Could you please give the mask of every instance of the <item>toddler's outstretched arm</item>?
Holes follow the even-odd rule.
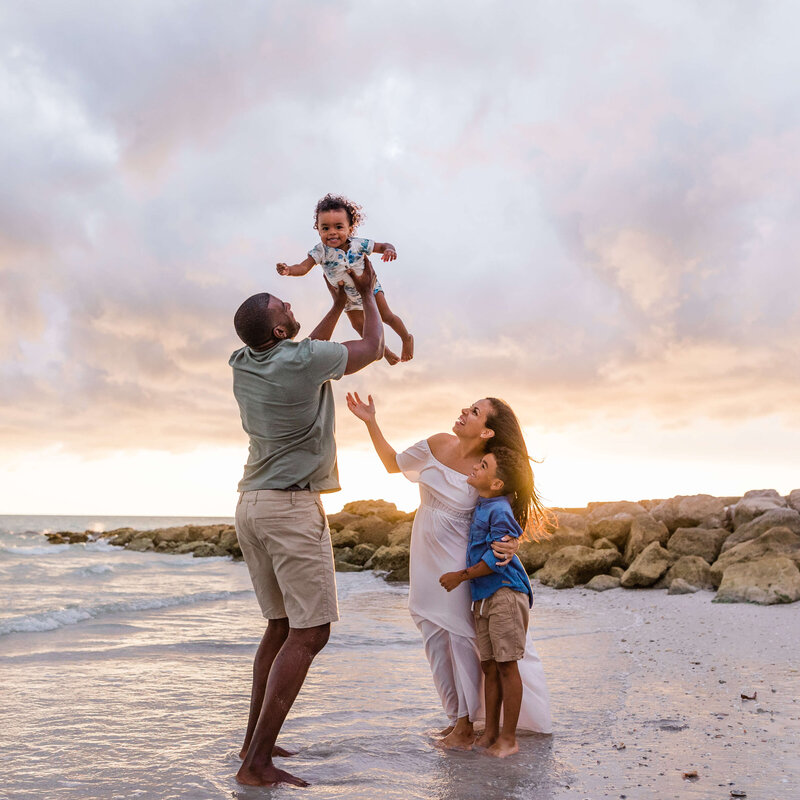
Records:
[[[314,260],[311,256],[307,256],[303,261],[297,264],[291,265],[281,262],[276,264],[276,270],[280,275],[289,276],[304,276],[313,268],[316,262]]]
[[[391,243],[385,242],[386,243],[374,242],[373,252],[382,254],[382,261],[386,262],[395,260],[397,257],[397,253],[395,248]]]

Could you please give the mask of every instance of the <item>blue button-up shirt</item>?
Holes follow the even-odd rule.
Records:
[[[531,607],[533,603],[531,584],[522,564],[516,554],[508,565],[499,566],[490,545],[507,535],[517,538],[522,535],[522,530],[514,517],[509,500],[505,495],[491,498],[479,497],[470,526],[467,554],[467,568],[484,561],[493,571],[491,575],[470,579],[470,589],[473,602],[485,599],[504,586],[528,595]]]

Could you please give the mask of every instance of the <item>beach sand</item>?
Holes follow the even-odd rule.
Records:
[[[744,791],[749,798],[800,798],[800,704],[797,697],[800,686],[800,605],[772,606],[713,604],[709,592],[672,597],[658,590],[593,592],[581,589],[558,592],[537,587],[540,608],[575,615],[578,629],[563,648],[557,639],[544,640],[538,649],[548,670],[556,725],[552,754],[564,778],[560,787],[552,786],[553,797],[620,798],[726,798]],[[608,724],[595,736],[597,716],[604,714]],[[581,720],[585,713],[592,735],[582,735]],[[591,618],[600,623],[593,634],[585,623]]]

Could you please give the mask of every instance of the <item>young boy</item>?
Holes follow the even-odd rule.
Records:
[[[506,565],[499,564],[490,547],[491,543],[507,535],[518,537],[523,534],[508,496],[518,501],[520,484],[524,486],[524,471],[530,471],[530,464],[514,451],[499,447],[495,453],[485,455],[474,467],[467,481],[478,490],[479,498],[470,527],[466,569],[441,575],[440,584],[449,592],[466,580],[470,581],[477,640],[485,684],[486,729],[476,745],[488,748],[486,753],[501,758],[517,753],[516,729],[522,698],[522,684],[517,663],[524,655],[529,613],[533,598],[529,579],[517,555]],[[502,731],[500,727],[501,706],[503,714]]]

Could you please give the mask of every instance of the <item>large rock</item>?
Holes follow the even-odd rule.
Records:
[[[666,548],[677,556],[699,556],[710,564],[716,560],[725,541],[732,534],[729,530],[722,528],[700,528],[696,527],[690,528],[681,527],[677,529],[669,539]]]
[[[109,532],[109,544],[116,546],[125,546],[133,539],[137,532],[133,529],[129,528],[124,528]]]
[[[711,577],[711,567],[705,559],[696,555],[684,555],[679,558],[667,571],[663,577],[656,583],[656,588],[670,588],[675,580],[683,580],[688,584],[701,589],[713,590],[716,586]]]
[[[576,585],[585,583],[596,575],[606,573],[614,566],[618,566],[621,561],[621,555],[617,550],[605,549],[596,550],[590,547],[577,545],[562,548],[550,557],[544,567],[538,571],[536,577],[544,584],[559,589],[572,587]]]
[[[645,548],[634,560],[620,579],[621,585],[626,588],[645,587],[653,585],[668,569],[675,562],[676,557],[660,545],[658,541],[654,541]]]
[[[331,543],[334,548],[352,548],[361,542],[358,532],[348,528],[332,532],[331,535]]]
[[[788,505],[793,509],[800,512],[800,489],[793,489],[786,498]]]
[[[408,520],[412,516],[403,511],[399,511],[394,503],[389,502],[382,500],[364,500],[349,502],[343,506],[342,512],[357,515],[364,517],[375,515],[380,517],[390,523],[395,523]]]
[[[383,571],[392,571],[403,567],[407,567],[409,563],[409,548],[398,545],[393,546],[383,546],[378,548],[369,560],[365,563],[365,567],[369,569]]]
[[[620,587],[620,578],[607,574],[602,574],[600,575],[595,575],[591,580],[586,583],[585,588],[591,590],[601,592]]]
[[[410,546],[411,536],[413,523],[410,521],[405,521],[397,524],[387,536],[387,542],[389,546],[396,545]]]
[[[800,570],[793,560],[785,556],[768,556],[754,561],[736,563],[726,569],[718,592],[712,602],[749,602],[761,604],[792,603],[800,599]]]
[[[800,514],[792,508],[774,508],[765,512],[749,522],[741,525],[727,538],[722,546],[721,552],[725,552],[740,543],[754,539],[771,529],[777,527],[786,527],[800,535]]]
[[[690,584],[682,578],[676,578],[671,584],[668,590],[668,595],[679,595],[695,593],[698,591],[698,587],[694,586]]]
[[[352,554],[349,560],[353,563],[363,566],[375,553],[377,549],[374,545],[367,543],[361,543],[352,549]]]
[[[359,543],[370,543],[380,547],[388,544],[388,536],[393,529],[394,525],[380,516],[374,514],[362,518],[348,525],[343,531],[353,531],[357,533]]]
[[[696,527],[717,528],[724,527],[726,516],[725,504],[722,499],[705,494],[686,496],[679,495],[661,502],[651,510],[652,516],[666,525],[671,532],[683,527]]]
[[[343,511],[341,511],[327,516],[329,528],[332,532],[339,531],[351,524],[360,521],[362,515],[359,515]]]
[[[227,530],[220,533],[217,542],[217,547],[222,551],[238,559],[242,557],[242,553],[238,541],[235,530]]]
[[[198,542],[192,553],[194,558],[207,557],[220,557],[228,555],[227,552],[221,549],[215,544],[209,541]]]
[[[760,536],[756,539],[741,543],[724,552],[711,567],[711,576],[715,586],[720,586],[725,571],[733,564],[758,560],[766,556],[786,556],[800,564],[800,537],[788,528],[778,527],[770,530]]]
[[[625,549],[624,558],[624,563],[629,566],[641,552],[652,542],[657,542],[662,545],[666,545],[669,538],[669,532],[666,525],[649,514],[636,515],[631,525],[630,532]]]
[[[587,527],[592,539],[607,538],[622,550],[625,546],[634,518],[639,515],[648,513],[639,503],[621,501],[612,503],[589,503],[590,512],[587,518]]]
[[[742,499],[733,507],[733,524],[735,529],[751,521],[767,511],[778,508],[787,508],[787,502],[775,490],[754,490],[746,492]]]
[[[592,547],[592,538],[587,534],[585,520],[583,520],[583,525],[575,528],[559,525],[549,538],[538,541],[523,541],[517,554],[529,575],[544,566],[553,554],[566,547],[580,546]]]
[[[126,549],[137,552],[142,552],[152,550],[154,549],[154,543],[151,538],[144,536],[135,537],[127,543]]]

